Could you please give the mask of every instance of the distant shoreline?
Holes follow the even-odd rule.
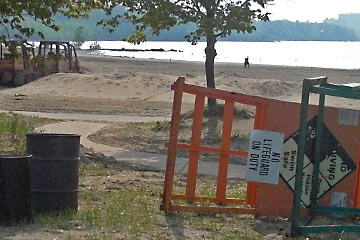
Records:
[[[215,63],[234,63],[243,64],[245,58],[249,56],[250,64],[278,66],[313,67],[332,69],[360,69],[360,58],[356,50],[360,48],[360,42],[336,42],[330,41],[326,42],[312,41],[257,42],[244,42],[218,41],[215,47],[217,52]],[[100,52],[93,52],[93,54],[106,55],[117,57],[151,59],[156,59],[198,62],[205,62],[205,57],[204,50],[207,44],[202,42],[194,46],[187,42],[161,42],[151,41],[145,42],[139,45],[133,45],[127,42],[121,41],[111,41],[109,42],[98,42],[101,47]],[[90,52],[92,50],[85,50],[90,46],[91,42],[86,42],[83,46],[84,51]]]
[[[180,60],[166,59],[144,58],[129,57],[123,56],[114,56],[101,54],[98,50],[78,50],[78,55],[81,57],[89,57],[98,58],[98,57],[106,59],[118,59],[136,61],[144,61],[164,63],[172,62],[175,63],[177,62],[180,63],[199,64],[204,66],[205,62],[203,61]],[[334,71],[345,71],[356,72],[355,76],[360,76],[360,68],[349,69],[337,68],[315,67],[304,66],[282,65],[260,64],[255,64],[250,62],[250,65],[257,68],[265,67],[268,68],[279,68],[302,69],[318,69]],[[243,67],[243,62],[218,62],[215,57],[215,67],[218,65],[224,65],[239,66]],[[356,73],[359,72],[359,74]]]
[[[325,76],[329,77],[329,82],[339,83],[345,83],[360,82],[360,69],[345,69],[325,68],[313,67],[291,66],[276,65],[250,64],[250,69],[244,69],[243,63],[215,62],[215,76],[220,73],[229,74],[245,78],[258,79],[274,79],[282,81],[298,82],[306,78]],[[110,64],[117,64],[119,68],[127,72],[145,72],[166,74],[176,76],[184,76],[188,75],[197,76],[205,76],[204,62],[196,61],[167,60],[159,59],[133,58],[128,58],[108,56],[104,56],[100,54],[91,54],[87,51],[79,51],[80,67],[82,61],[94,62],[95,59],[102,63],[107,62]]]

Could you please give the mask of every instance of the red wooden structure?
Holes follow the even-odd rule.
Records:
[[[256,110],[254,129],[264,129],[265,125],[265,117],[267,109],[267,99],[259,97],[225,91],[186,84],[185,83],[185,77],[181,77],[173,84],[174,97],[170,133],[170,139],[168,145],[168,152],[166,169],[164,187],[162,197],[162,203],[161,207],[166,214],[172,211],[190,211],[202,213],[222,213],[245,214],[255,214],[255,206],[257,190],[257,183],[248,182],[247,189],[246,200],[231,198],[226,198],[226,191],[229,155],[234,155],[243,157],[247,157],[247,151],[242,151],[230,149],[231,136],[234,104],[237,103],[255,106]],[[205,101],[205,97],[224,100],[225,104],[223,118],[223,128],[220,148],[216,148],[208,146],[202,146],[200,141]],[[195,196],[196,184],[198,168],[198,163],[200,152],[207,152],[219,154],[219,163],[216,194],[215,198]],[[192,135],[190,144],[178,144],[178,135],[183,93],[195,95],[195,101],[193,119]],[[190,152],[186,187],[186,191],[184,195],[179,195],[173,194],[174,175],[177,150],[187,150]],[[222,205],[210,206],[199,206],[192,203],[200,203],[203,202],[209,202]],[[184,205],[173,204],[172,200],[185,200],[192,204]],[[235,205],[235,207],[226,207],[227,204]]]

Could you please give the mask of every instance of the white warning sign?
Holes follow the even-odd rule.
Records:
[[[313,170],[313,165],[314,164],[310,163],[303,169],[303,173],[302,194],[301,199],[302,203],[306,206],[310,205],[311,188],[312,184]],[[324,179],[320,173],[319,178],[319,187],[318,198],[322,196],[324,193],[330,189],[330,187]],[[293,190],[295,189],[295,178],[294,176],[291,180],[287,182],[290,188]]]
[[[334,185],[351,172],[351,168],[349,170],[347,165],[338,154],[337,154],[335,150],[334,152],[327,156],[325,160],[320,163],[320,171],[324,177],[331,186]]]
[[[283,149],[283,159],[280,171],[282,176],[286,182],[287,181],[288,181],[295,176],[296,172],[296,162],[297,156],[298,144],[293,140],[295,139],[289,138],[285,143]],[[308,159],[305,154],[304,159],[304,167],[311,163],[309,159]]]
[[[319,192],[317,193],[318,199],[353,171],[356,169],[356,165],[327,127],[324,124],[323,128],[322,139],[322,145],[320,157],[319,182]],[[303,169],[303,173],[302,194],[301,199],[303,204],[307,207],[310,205],[310,198],[312,185],[313,171],[315,156],[315,147],[316,127],[317,117],[315,117],[308,122],[307,131],[307,136],[305,150]],[[283,158],[280,170],[280,175],[293,192],[295,188],[295,183],[296,165],[299,136],[299,131],[298,131],[285,140],[283,148]]]
[[[253,130],[251,134],[250,139],[248,155],[247,161],[246,180],[251,181],[272,184],[276,184],[278,183],[280,167],[283,151],[284,134],[282,133],[268,131],[258,130]]]

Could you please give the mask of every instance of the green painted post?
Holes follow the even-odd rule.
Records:
[[[302,191],[303,175],[302,177],[303,171],[303,163],[305,150],[307,127],[308,104],[309,102],[309,90],[311,86],[311,82],[305,79],[303,83],[302,94],[301,110],[300,115],[300,132],[298,150],[297,154],[295,182],[295,192],[294,194],[293,205],[291,223],[291,237],[295,237],[299,235],[300,209]]]
[[[313,175],[311,193],[310,197],[311,201],[310,211],[313,207],[317,207],[317,198],[319,190],[319,168],[321,160],[321,156],[322,134],[323,122],[324,110],[325,98],[325,94],[320,94],[319,101],[318,111],[318,115],[316,131],[315,153],[315,159],[313,171]]]

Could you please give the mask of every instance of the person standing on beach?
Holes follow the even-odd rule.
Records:
[[[249,58],[248,55],[245,59],[244,64],[244,68],[248,67],[249,69]]]

